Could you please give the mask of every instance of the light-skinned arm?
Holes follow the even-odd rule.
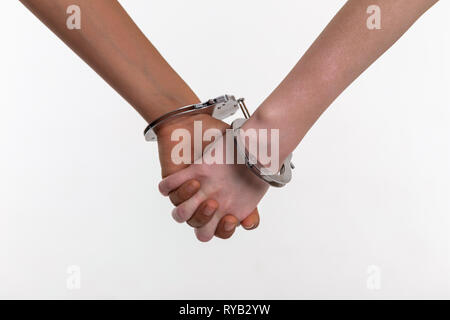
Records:
[[[365,70],[398,40],[422,14],[435,4],[438,0],[349,0],[331,21],[284,80],[262,104],[244,125],[242,130],[259,129],[279,129],[279,164],[292,152],[319,117],[342,92]],[[214,197],[219,203],[219,208],[214,219],[203,227],[196,230],[198,237],[207,240],[212,237],[217,223],[226,212],[234,212],[237,218],[244,218],[253,207],[257,205],[268,189],[268,185],[242,165],[228,165],[212,164],[204,164],[193,165],[163,180],[160,184],[160,191],[165,195],[188,179],[198,179],[201,183],[200,196],[194,197],[182,203],[175,209],[183,219],[189,219],[197,202],[209,197]],[[367,8],[372,5],[377,5],[381,10],[382,29],[367,29]],[[205,153],[204,160],[213,156],[209,153]]]

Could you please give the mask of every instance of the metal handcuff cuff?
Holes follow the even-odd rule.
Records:
[[[284,161],[278,174],[270,174],[263,166],[259,164],[254,156],[249,154],[244,145],[239,135],[240,128],[250,116],[247,108],[244,102],[244,98],[237,99],[232,95],[223,95],[202,103],[189,105],[167,113],[153,121],[146,127],[144,134],[146,141],[157,141],[157,137],[155,129],[162,124],[170,120],[187,114],[191,115],[196,114],[208,114],[217,119],[222,120],[235,114],[240,107],[245,118],[236,119],[232,124],[233,134],[238,153],[242,156],[245,161],[245,165],[258,177],[266,182],[270,185],[276,187],[282,187],[288,183],[291,179],[294,166],[291,162],[292,154]]]

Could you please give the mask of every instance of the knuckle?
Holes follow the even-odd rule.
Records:
[[[203,164],[204,165],[200,165],[196,168],[197,174],[200,178],[204,178],[210,176],[210,173],[211,167],[212,166]]]

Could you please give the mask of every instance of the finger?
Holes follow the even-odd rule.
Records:
[[[171,191],[173,191],[178,188],[185,182],[188,180],[193,178],[194,171],[192,166],[185,169],[183,169],[163,179],[159,184],[159,190],[164,196],[168,196]]]
[[[211,220],[211,219],[218,207],[218,205],[217,201],[210,199],[208,199],[201,204],[194,213],[193,215],[187,222],[190,226],[195,228],[199,228],[203,226]]]
[[[200,191],[188,200],[180,204],[180,205],[173,209],[172,213],[172,217],[178,222],[181,223],[185,222],[190,219],[201,203],[206,200],[206,198],[204,194]]]
[[[236,228],[239,224],[239,222],[235,216],[231,215],[225,215],[220,221],[215,231],[215,236],[222,239],[227,239],[231,237],[234,233]]]
[[[189,199],[200,189],[200,182],[194,179],[192,179],[184,183],[177,189],[169,194],[170,201],[176,206]]]
[[[243,220],[239,223],[247,230],[252,230],[257,228],[260,222],[260,218],[257,207],[255,208],[249,216],[248,216]]]
[[[195,233],[198,240],[202,242],[206,242],[210,240],[214,237],[215,231],[221,219],[219,218],[220,212],[216,211],[216,213],[211,219],[208,223],[201,227],[195,229]]]

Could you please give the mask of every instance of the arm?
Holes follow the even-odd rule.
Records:
[[[417,19],[438,0],[349,0],[316,40],[294,68],[278,87],[263,103],[244,125],[242,129],[279,129],[279,163],[287,157],[300,142],[306,133],[325,110],[336,98],[350,84],[381,55],[400,38]],[[222,207],[216,212],[217,218],[197,231],[198,237],[208,240],[212,237],[216,221],[227,212],[234,212],[238,218],[244,217],[251,208],[257,205],[267,191],[268,185],[254,175],[242,165],[205,164],[211,161],[198,165],[193,165],[164,179],[160,184],[160,192],[165,195],[188,179],[196,178],[200,180],[202,194],[206,197],[214,195]],[[380,5],[382,13],[382,30],[369,30],[366,25],[368,5]],[[187,220],[193,212],[188,210],[193,204],[192,197],[177,207]],[[207,160],[212,155],[206,152],[203,159]],[[226,156],[222,154],[222,162]],[[266,141],[272,141],[269,136]],[[272,147],[267,146],[266,150]]]
[[[293,69],[271,95],[262,104],[243,128],[279,128],[280,140],[280,159],[284,159],[292,152],[315,122],[331,103],[365,70],[398,40],[422,14],[438,1],[436,0],[350,0],[342,8],[316,40]],[[368,6],[376,4],[381,8],[382,30],[370,30],[366,27],[367,11]]]
[[[114,0],[22,0],[20,1],[62,40],[142,115],[145,120],[150,121],[167,112],[180,106],[198,102],[198,98],[182,79],[169,65],[135,24],[118,2]],[[71,30],[67,28],[66,23],[67,16],[66,11],[69,6],[74,4],[79,6],[81,10],[81,30]]]
[[[20,0],[31,11],[89,65],[125,99],[149,122],[167,112],[185,105],[199,102],[198,98],[185,82],[169,65],[135,24],[117,0]],[[170,160],[170,154],[167,150],[172,146],[168,132],[175,127],[190,127],[195,118],[186,117],[168,124],[160,129],[158,144],[163,177],[182,168],[173,164]],[[66,25],[67,16],[66,11],[70,5],[78,5],[81,9],[81,30],[70,30]],[[176,204],[190,196],[198,190],[199,184],[195,181],[190,181],[173,193],[172,200]],[[231,236],[238,221],[231,215],[225,218],[215,234],[224,238]],[[208,116],[199,116],[196,120],[203,120],[205,129],[209,126],[224,129],[227,125]],[[207,208],[201,208],[189,223],[195,226],[205,223],[211,217],[204,214]],[[253,228],[259,223],[259,217],[256,210],[249,219],[244,222],[245,227]],[[213,209],[218,206],[213,200],[204,203]]]

